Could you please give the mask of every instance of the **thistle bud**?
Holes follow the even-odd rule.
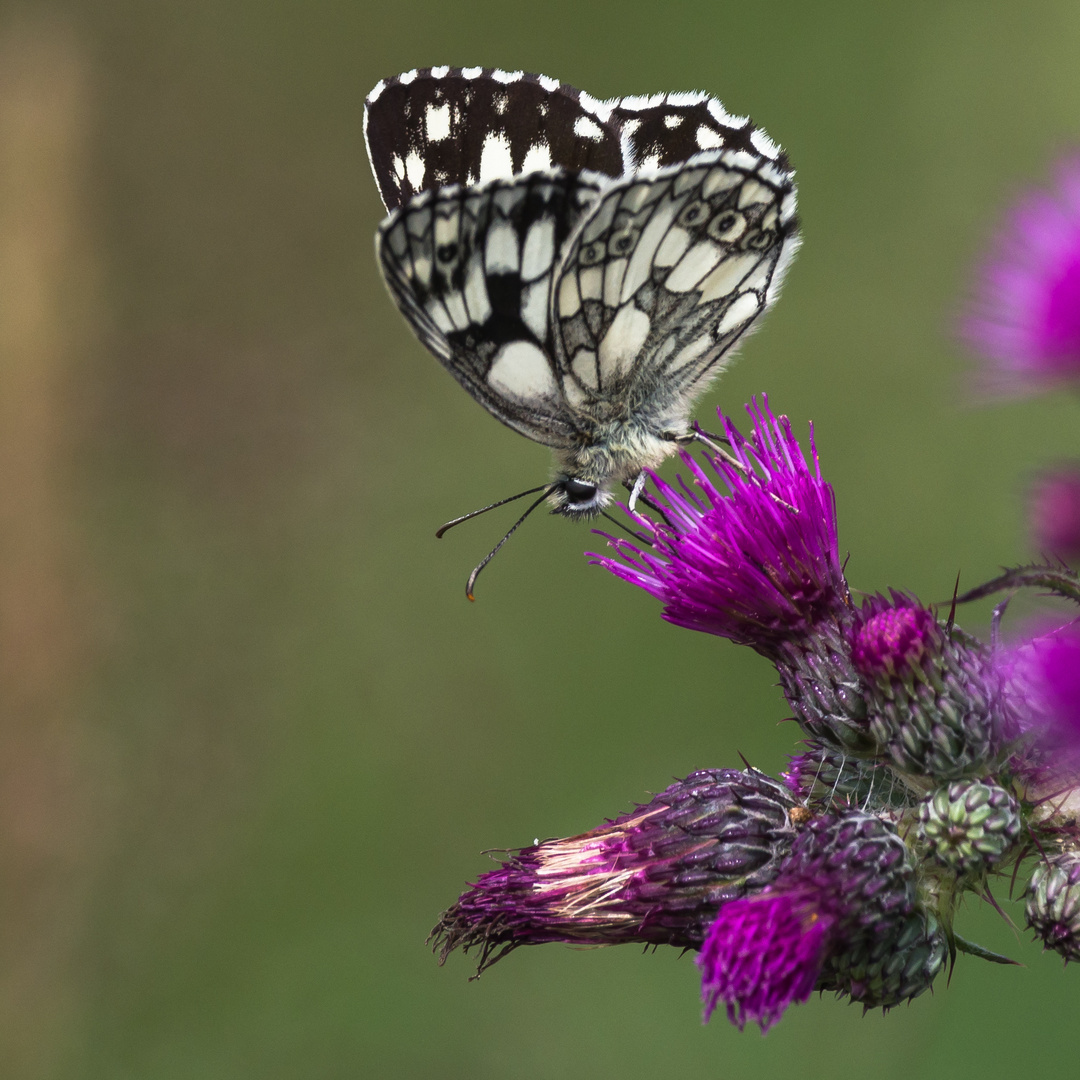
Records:
[[[955,627],[943,628],[929,610],[920,606],[915,599],[894,591],[890,600],[878,595],[866,602],[854,627],[851,651],[853,665],[867,681],[868,730],[882,751],[903,771],[945,779],[960,777],[986,764],[997,750],[998,694],[987,648]]]
[[[957,874],[976,874],[1000,861],[1013,845],[1021,831],[1020,808],[1015,798],[1006,790],[994,784],[970,780],[961,780],[940,788],[928,795],[919,806],[919,835],[927,845],[933,858]]]
[[[1080,851],[1064,851],[1039,864],[1032,877],[1027,890],[1026,916],[1028,925],[1047,948],[1059,952],[1067,961],[1080,959]]]
[[[789,812],[795,804],[785,787],[756,770],[706,770],[693,773],[636,809],[592,831],[566,839],[549,840],[521,850],[497,869],[484,874],[442,917],[432,934],[443,961],[454,949],[480,949],[479,971],[520,945],[559,941],[594,944],[639,943],[698,948],[720,906],[761,889],[774,879],[795,835]]]

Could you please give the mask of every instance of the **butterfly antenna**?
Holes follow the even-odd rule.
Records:
[[[471,601],[475,601],[474,590],[475,583],[479,575],[506,542],[533,511],[542,504],[553,489],[554,485],[542,488],[543,492],[537,500],[532,503],[492,550],[476,567],[469,576],[466,588],[466,596]],[[511,500],[502,500],[506,502]]]
[[[457,525],[481,515],[491,510],[542,490],[545,490],[545,497],[550,488],[549,484],[530,489],[509,497],[500,500],[482,508],[473,511],[452,520],[441,526],[435,534],[436,538],[441,538],[448,530]]]

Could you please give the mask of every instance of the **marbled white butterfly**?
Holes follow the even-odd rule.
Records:
[[[390,294],[418,337],[471,395],[505,424],[554,450],[558,472],[551,484],[514,496],[544,492],[530,510],[549,497],[556,513],[583,519],[602,513],[617,482],[639,491],[644,469],[655,467],[680,443],[694,438],[689,409],[760,314],[774,301],[798,242],[793,173],[784,154],[762,131],[703,93],[674,93],[600,101],[545,76],[480,68],[434,67],[380,81],[365,102],[365,136],[373,173],[389,214],[377,231],[377,254]]]

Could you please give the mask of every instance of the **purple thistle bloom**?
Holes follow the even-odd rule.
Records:
[[[1055,557],[1067,562],[1080,560],[1080,465],[1070,463],[1040,473],[1032,487],[1029,503],[1033,538],[1037,547],[1044,555]]]
[[[653,547],[645,552],[624,539],[608,538],[618,558],[592,556],[593,561],[663,601],[663,617],[672,623],[749,644],[768,655],[778,641],[806,634],[811,626],[845,607],[848,594],[839,559],[834,495],[831,486],[823,481],[811,433],[812,466],[808,466],[786,416],[774,417],[764,396],[747,408],[754,427],[747,439],[720,413],[720,418],[740,468],[716,456],[708,459],[712,470],[729,492],[725,495],[706,472],[687,452],[680,456],[692,475],[691,486],[680,478],[676,487],[650,473],[668,524],[635,514],[636,523],[651,533]]]
[[[818,909],[812,890],[796,890],[735,901],[722,908],[696,960],[703,973],[702,994],[705,1003],[704,1018],[707,1022],[719,1002],[725,1002],[729,1020],[742,1030],[747,1022],[757,1022],[764,1033],[776,1022],[789,1005],[806,1001],[816,986],[834,918]]]
[[[971,346],[993,364],[986,381],[991,389],[1019,391],[1080,376],[1080,156],[1073,155],[1059,162],[1055,190],[1029,192],[1015,205],[999,235],[995,249],[982,268],[972,308],[961,329]]]

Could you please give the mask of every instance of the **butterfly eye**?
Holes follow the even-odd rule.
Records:
[[[458,247],[457,243],[452,242],[440,245],[436,248],[436,257],[438,262],[446,264],[452,262],[456,257],[458,251]]]
[[[597,240],[583,247],[580,252],[579,261],[580,265],[586,267],[595,265],[603,261],[606,253],[606,247],[603,241]]]
[[[711,211],[707,202],[696,200],[685,206],[678,216],[677,221],[680,226],[687,227],[694,227],[703,223],[708,217]]]
[[[771,246],[775,238],[775,232],[771,230],[761,230],[752,232],[743,239],[743,248],[759,251],[764,250]]]
[[[712,239],[724,242],[730,242],[738,239],[744,232],[746,228],[746,220],[744,215],[734,210],[727,210],[719,213],[710,221],[707,232]]]
[[[561,487],[568,505],[579,505],[591,502],[596,498],[598,488],[594,485],[573,479],[567,479],[562,482]]]
[[[609,239],[608,250],[612,256],[622,256],[628,254],[635,247],[639,234],[639,230],[632,228],[626,228],[616,233],[613,233]]]

